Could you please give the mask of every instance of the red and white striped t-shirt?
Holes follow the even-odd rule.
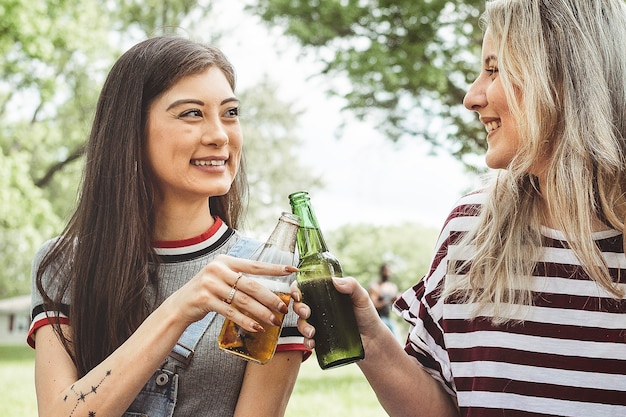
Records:
[[[477,193],[464,196],[454,208],[443,228],[429,272],[422,280],[398,299],[393,309],[412,325],[405,350],[414,357],[457,398],[462,416],[499,416],[626,416],[626,299],[617,300],[590,279],[565,241],[563,234],[555,230],[544,228],[544,248],[531,279],[536,303],[524,310],[524,321],[520,324],[493,325],[486,314],[474,320],[469,320],[473,305],[449,303],[438,297],[446,278],[446,270],[450,255],[459,252],[454,244],[460,235],[474,227],[478,221],[477,214],[486,194]],[[594,238],[601,249],[615,281],[626,291],[626,260],[621,233],[614,231],[594,233]]]

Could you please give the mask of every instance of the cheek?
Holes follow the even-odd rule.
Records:
[[[240,167],[242,155],[241,148],[237,148],[239,149],[233,149],[231,150],[230,159],[230,170],[233,177],[233,179],[238,172]]]
[[[146,160],[145,162],[150,166],[152,170],[161,165],[161,162],[165,156],[169,151],[166,151],[166,147],[162,138],[158,133],[154,132],[149,132],[145,143],[144,153]]]
[[[242,133],[240,128],[234,128],[229,134],[229,146],[230,157],[234,164],[232,165],[238,169],[242,157],[243,147],[243,138]]]

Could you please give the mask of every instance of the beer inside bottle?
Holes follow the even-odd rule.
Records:
[[[333,254],[328,251],[310,203],[308,192],[301,191],[291,194],[289,197],[293,212],[301,218],[301,225],[296,236],[300,260],[296,277],[304,301],[311,309],[311,315],[308,321],[315,327],[315,351],[320,368],[325,369],[355,362],[364,358],[364,352],[350,296],[337,292],[332,282],[332,277],[341,277],[343,273],[340,263]]]

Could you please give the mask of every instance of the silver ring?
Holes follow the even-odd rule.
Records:
[[[231,304],[235,295],[235,294],[237,290],[235,287],[232,287],[230,292],[226,300],[224,301],[228,304]]]

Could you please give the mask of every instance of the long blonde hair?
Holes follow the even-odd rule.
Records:
[[[545,213],[551,213],[552,226],[563,232],[569,245],[590,277],[618,299],[624,295],[611,278],[607,265],[592,237],[593,225],[599,220],[623,233],[626,214],[626,56],[626,7],[623,0],[490,0],[480,21],[488,30],[497,49],[499,73],[512,114],[519,123],[520,148],[507,170],[497,172],[488,187],[489,196],[475,228],[467,233],[459,245],[472,248],[470,258],[460,266],[451,263],[449,273],[457,278],[446,283],[445,296],[454,296],[462,302],[477,303],[476,315],[491,305],[495,323],[509,320],[518,307],[532,305],[531,276],[541,250],[542,241],[541,228]],[[545,180],[540,189],[537,178],[529,173],[532,165],[539,160],[546,161]]]

